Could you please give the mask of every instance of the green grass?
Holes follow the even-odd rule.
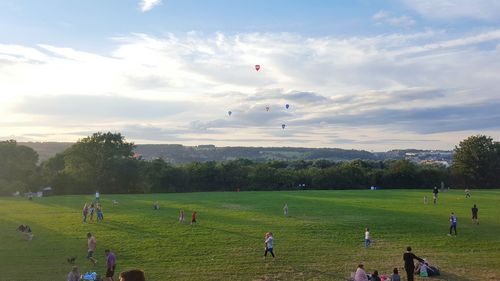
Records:
[[[111,248],[117,255],[118,263],[117,272],[137,266],[145,270],[149,281],[176,280],[346,280],[359,262],[364,263],[367,271],[391,272],[394,267],[402,268],[402,255],[406,246],[411,245],[418,256],[426,258],[441,269],[443,276],[431,280],[467,281],[472,280],[500,280],[500,191],[474,191],[471,199],[465,199],[462,190],[442,193],[438,204],[423,205],[422,200],[424,194],[431,195],[430,191],[383,190],[379,191],[357,191],[240,192],[145,195],[101,195],[105,218],[104,222],[83,224],[81,220],[81,209],[84,203],[92,200],[94,196],[60,196],[35,199],[32,203],[22,198],[0,198],[0,281],[45,281],[64,280],[71,267],[66,261],[67,257],[77,255],[77,264],[82,271],[93,269],[100,273],[105,271],[104,249]],[[86,232],[94,233],[98,242],[97,251],[98,264],[94,269],[86,259]],[[266,231],[274,232],[276,260],[263,260],[263,236]],[[199,225],[192,227],[187,223],[178,224],[178,208],[184,208],[188,221],[191,209],[199,213]],[[448,219],[451,210],[458,214],[458,237],[447,237]],[[27,241],[14,229],[22,223],[31,225],[35,235],[33,241]],[[473,225],[470,220],[470,208],[474,203],[478,204],[480,225]],[[364,227],[370,227],[373,240],[372,248],[363,248]],[[281,208],[286,201],[289,207],[291,217],[285,218]],[[155,212],[151,206],[158,199],[162,208]],[[119,200],[119,206],[112,207],[111,199]]]

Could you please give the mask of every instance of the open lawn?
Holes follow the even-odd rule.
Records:
[[[49,281],[64,280],[71,267],[65,259],[77,255],[76,263],[82,272],[92,269],[102,274],[106,271],[104,251],[107,247],[117,254],[117,272],[134,267],[145,269],[148,281],[177,280],[346,280],[359,262],[364,263],[368,273],[377,270],[382,273],[390,273],[394,267],[403,267],[402,255],[407,245],[413,246],[414,253],[440,268],[443,276],[431,280],[475,281],[500,280],[500,191],[473,191],[472,198],[465,198],[463,190],[440,193],[438,205],[432,205],[432,191],[381,190],[377,191],[315,191],[163,194],[141,195],[101,195],[104,213],[104,222],[82,223],[81,210],[85,202],[92,202],[93,196],[58,196],[35,199],[32,203],[23,198],[0,198],[0,281]],[[86,232],[93,232],[97,240],[97,266],[93,267],[86,259]],[[266,231],[274,232],[276,259],[263,260],[264,245],[263,238]],[[178,224],[179,208],[184,208],[188,222],[193,209],[199,214],[199,225],[192,227],[188,223]],[[448,237],[449,216],[452,210],[458,215],[458,237]],[[30,225],[35,235],[32,241],[27,241],[15,229],[22,223]],[[470,209],[474,203],[478,204],[480,224],[475,226],[470,219]],[[364,249],[364,227],[370,227],[373,243],[370,248]],[[282,208],[285,201],[289,207],[290,217],[284,218]],[[155,212],[151,206],[158,199],[161,209]],[[422,198],[426,194],[430,199],[430,204],[424,206]],[[120,205],[112,207],[112,199],[118,200]]]

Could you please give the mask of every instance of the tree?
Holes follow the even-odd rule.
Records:
[[[477,136],[472,136],[462,141],[455,148],[452,168],[452,172],[455,178],[459,183],[469,187],[476,187],[489,188],[498,187],[498,175],[500,172],[500,142],[494,142],[492,138],[482,135],[475,135]]]
[[[78,193],[86,193],[98,190],[102,192],[117,192],[121,190],[135,190],[131,185],[137,181],[137,175],[140,171],[139,166],[130,162],[139,161],[132,158],[133,143],[126,142],[124,138],[121,134],[108,132],[104,133],[99,132],[80,140],[64,152],[64,173],[69,174],[77,182],[81,183],[81,188]],[[127,187],[119,185],[124,183],[119,179],[126,177],[136,179],[131,182],[127,182]]]
[[[8,194],[17,191],[23,192],[40,187],[39,184],[39,174],[37,166],[38,159],[38,155],[32,148],[17,144],[16,140],[9,140],[7,141],[0,141],[0,194]]]

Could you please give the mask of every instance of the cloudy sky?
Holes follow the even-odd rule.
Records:
[[[336,147],[381,151],[398,148],[452,149],[459,141],[472,134],[485,134],[500,140],[500,1],[496,0],[337,0],[254,0],[250,1],[202,0],[44,0],[1,0],[0,5],[0,139],[16,139],[22,141],[75,141],[96,131],[122,132],[129,141],[145,143],[215,144],[221,146],[281,146]]]

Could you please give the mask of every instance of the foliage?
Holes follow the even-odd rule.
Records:
[[[0,195],[6,195],[17,191],[21,192],[25,192],[41,187],[36,185],[39,180],[39,176],[37,164],[38,158],[38,154],[31,148],[24,146],[19,146],[15,140],[11,140],[7,141],[0,141]]]
[[[482,135],[476,135],[461,141],[459,145],[455,147],[454,160],[452,168],[453,172],[458,182],[466,186],[473,187],[498,187],[500,176],[500,142],[494,142],[492,138]]]
[[[107,133],[96,133],[79,141],[64,151],[36,166],[37,158],[36,153],[30,148],[16,145],[15,141],[0,143],[0,155],[3,155],[0,164],[0,185],[4,194],[16,190],[27,190],[34,187],[53,186],[57,194],[88,194],[98,190],[104,193],[190,192],[197,191],[272,190],[321,189],[366,189],[372,186],[387,188],[431,188],[442,184],[460,186],[465,182],[469,187],[498,188],[500,171],[500,144],[485,136],[474,136],[462,141],[455,151],[455,163],[452,170],[440,165],[423,165],[407,160],[369,160],[333,161],[324,159],[311,161],[299,160],[292,161],[274,160],[267,161],[243,159],[224,161],[193,162],[175,165],[162,159],[144,161],[133,156],[134,145],[126,141],[120,133]]]

